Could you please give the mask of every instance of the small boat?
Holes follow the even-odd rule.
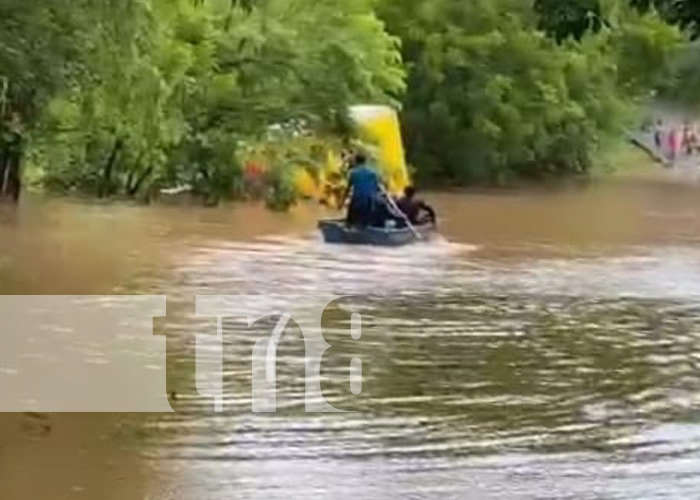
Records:
[[[411,228],[405,227],[398,228],[364,227],[358,227],[348,226],[345,220],[323,220],[318,223],[319,230],[323,233],[325,243],[337,244],[367,245],[389,247],[398,247],[422,241],[429,240],[437,234],[437,230],[435,224],[426,224],[414,227],[415,233]]]

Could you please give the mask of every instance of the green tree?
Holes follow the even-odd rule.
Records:
[[[683,29],[689,31],[693,38],[697,38],[700,34],[700,4],[695,0],[630,0],[632,5],[644,11],[654,8],[666,19],[670,22],[678,25]]]
[[[268,181],[285,205],[294,199],[292,163],[306,165],[300,145],[315,138],[334,138],[347,131],[347,107],[366,102],[400,104],[410,158],[423,177],[449,182],[505,182],[512,179],[587,172],[602,137],[619,132],[627,113],[665,79],[673,83],[692,74],[688,65],[673,78],[666,71],[680,35],[643,2],[632,8],[626,0],[229,0],[0,0],[0,191],[17,191],[21,161],[27,160],[45,186],[103,196],[146,196],[160,188],[187,185],[211,200],[244,194],[243,163],[248,150],[261,143],[276,153]],[[694,29],[691,2],[655,2],[656,9],[683,28]]]
[[[17,198],[19,191],[20,167],[24,156],[30,130],[38,119],[44,104],[58,91],[69,86],[81,76],[84,70],[81,49],[87,41],[85,35],[95,18],[93,4],[85,0],[73,2],[58,0],[40,0],[29,2],[14,0],[0,0],[0,196],[9,192]]]
[[[212,199],[235,195],[240,192],[240,152],[246,143],[265,137],[273,125],[294,134],[310,134],[331,129],[342,120],[348,106],[358,102],[393,102],[402,91],[404,77],[397,40],[389,36],[372,11],[371,3],[361,0],[349,2],[299,0],[254,2],[168,0],[132,0],[109,9],[110,1],[91,14],[74,54],[57,54],[55,64],[80,62],[80,77],[50,89],[32,141],[31,156],[47,185],[65,190],[76,189],[104,196],[119,194],[132,196],[161,187],[188,184]]]
[[[404,58],[410,69],[402,116],[410,159],[424,178],[462,184],[477,183],[503,183],[514,179],[585,173],[591,168],[593,155],[605,136],[621,135],[625,121],[637,100],[646,95],[657,78],[676,33],[653,16],[629,15],[626,10],[610,14],[607,26],[598,33],[559,43],[539,31],[539,15],[528,3],[516,0],[430,1],[413,0],[407,3],[383,2],[381,11],[390,31],[402,38]],[[660,64],[660,68],[642,68],[639,60],[628,57],[650,56]]]
[[[271,125],[281,126],[292,134],[324,132],[341,122],[350,104],[361,102],[391,102],[403,89],[403,74],[397,40],[387,35],[371,9],[371,4],[362,0],[340,3],[333,0],[269,0],[244,8],[231,7],[225,2],[211,2],[209,11],[217,30],[215,41],[215,63],[189,97],[187,120],[190,131],[182,153],[200,174],[196,182],[216,186],[221,193],[229,192],[236,177],[230,167],[239,144],[265,137]]]
[[[587,32],[597,32],[603,25],[601,6],[599,0],[534,0],[534,9],[538,16],[538,27],[559,42],[563,42],[570,37],[580,41]]]

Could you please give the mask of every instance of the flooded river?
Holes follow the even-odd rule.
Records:
[[[0,498],[4,500],[55,499],[251,500],[296,499],[617,499],[700,498],[700,186],[655,176],[540,191],[432,195],[441,216],[444,240],[399,250],[328,247],[315,234],[315,222],[325,212],[305,205],[285,215],[246,205],[213,209],[167,206],[137,207],[27,198],[17,210],[0,209],[0,294],[167,294],[169,315],[160,327],[169,334],[171,415],[0,415]],[[362,313],[365,330],[351,352],[363,362],[363,394],[354,396],[344,385],[331,383],[326,394],[333,404],[353,413],[304,414],[303,349],[299,334],[291,330],[278,351],[278,414],[252,414],[250,404],[250,333],[228,328],[225,342],[240,362],[226,372],[226,413],[218,414],[192,388],[193,332],[211,329],[211,322],[194,318],[194,296],[218,294],[329,294],[346,295]],[[339,317],[329,328],[330,337],[347,335],[347,321]],[[348,366],[348,358],[331,359],[330,372]]]

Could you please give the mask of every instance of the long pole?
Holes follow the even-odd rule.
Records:
[[[411,222],[407,215],[398,207],[394,200],[384,187],[382,187],[382,193],[384,196],[387,203],[390,207],[395,213],[397,215],[403,219],[407,226],[415,236],[417,240],[422,241],[423,237]]]

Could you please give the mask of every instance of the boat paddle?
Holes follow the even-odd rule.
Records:
[[[411,222],[407,215],[399,208],[393,198],[383,186],[381,186],[381,191],[384,197],[386,202],[394,213],[394,215],[399,216],[406,224],[418,241],[422,241],[424,238],[422,236]]]

